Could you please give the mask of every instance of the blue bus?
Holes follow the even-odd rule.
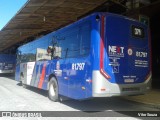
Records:
[[[149,34],[149,28],[144,24],[132,19],[123,16],[110,13],[101,12],[97,12],[92,14],[73,23],[65,27],[55,31],[40,38],[24,45],[19,47],[17,50],[16,80],[21,81],[23,85],[29,85],[41,89],[48,90],[48,94],[49,98],[53,101],[58,101],[60,96],[65,96],[73,99],[80,100],[97,97],[105,97],[129,95],[138,95],[146,93],[150,89],[151,81],[151,61],[150,57],[151,53]]]
[[[0,74],[7,73],[14,73],[15,71],[16,56],[15,55],[7,54],[0,54]]]

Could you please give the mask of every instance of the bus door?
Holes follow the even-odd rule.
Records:
[[[147,76],[150,72],[150,55],[149,51],[150,51],[149,47],[148,36],[148,30],[147,26],[143,24],[127,18],[111,15],[107,15],[106,17],[102,17],[101,30],[102,41],[104,44],[104,48],[100,47],[104,50],[104,55],[103,59],[104,64],[103,68],[106,73],[110,75],[110,77],[109,81],[112,83],[124,84],[137,83],[141,83],[145,81]]]

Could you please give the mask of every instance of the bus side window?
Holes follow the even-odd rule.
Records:
[[[42,48],[37,48],[36,53],[36,61],[50,60],[51,60],[51,56],[49,52],[48,54],[48,48],[47,50]]]
[[[67,31],[60,36],[64,36],[65,39],[58,42],[58,47],[60,47],[60,50],[58,50],[62,52],[60,52],[61,58],[69,58],[78,57],[79,55],[79,42],[78,35],[78,31],[77,26],[76,28],[72,28],[69,32]]]
[[[90,50],[90,45],[91,37],[90,33],[91,35],[91,29],[90,22],[86,21],[88,22],[84,23],[84,27],[83,25],[80,29],[80,55],[83,56],[88,55]]]

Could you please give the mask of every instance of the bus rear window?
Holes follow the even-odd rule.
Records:
[[[144,38],[144,29],[143,28],[138,26],[132,25],[132,36],[138,38]]]

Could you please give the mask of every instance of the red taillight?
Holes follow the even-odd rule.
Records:
[[[100,69],[101,74],[107,79],[108,79],[112,78],[102,69]]]
[[[100,46],[100,72],[106,79],[110,79],[111,77],[105,72],[103,66],[104,68],[104,38],[105,40],[104,35],[104,16],[102,16],[101,23],[101,33]]]

